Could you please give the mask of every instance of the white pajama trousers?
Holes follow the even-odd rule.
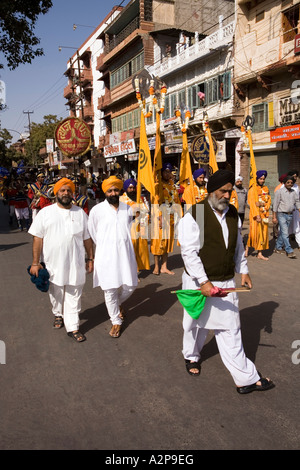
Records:
[[[230,373],[237,387],[238,386],[246,386],[257,382],[260,378],[255,366],[252,361],[247,358],[245,354],[242,341],[240,328],[235,330],[214,330],[216,341],[221,358],[225,366]],[[199,361],[200,357],[200,353],[204,345],[209,330],[202,328],[196,327],[188,331],[184,331],[183,342],[183,351],[182,351],[184,358],[193,361]]]
[[[117,288],[110,289],[104,290],[104,296],[105,302],[110,319],[113,325],[121,325],[123,320],[119,317],[120,311],[120,307],[132,294],[136,288],[136,286],[132,286],[122,285],[121,287]]]
[[[58,286],[50,282],[49,289],[49,294],[50,300],[52,307],[52,311],[55,316],[62,316],[63,318],[65,327],[67,332],[71,332],[79,330],[79,314],[81,310],[81,297],[83,289],[83,285],[77,286],[66,285],[64,286]]]

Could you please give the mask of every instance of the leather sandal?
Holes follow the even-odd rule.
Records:
[[[200,374],[201,367],[200,365],[200,361],[196,362],[192,362],[189,360],[185,360],[186,365],[186,369],[189,374],[193,376],[199,376]],[[191,369],[195,369],[198,371],[196,372],[191,372]]]
[[[86,338],[80,331],[77,331],[73,332],[68,332],[67,334],[77,342],[82,342],[86,340]]]
[[[61,316],[55,316],[55,319],[53,323],[53,328],[58,329],[62,328],[64,326],[63,317]]]
[[[120,325],[116,324],[118,325],[113,325],[109,333],[110,336],[114,338],[119,338],[119,337],[121,333],[121,326],[123,325]]]
[[[256,383],[253,384],[248,386],[237,387],[237,392],[241,394],[245,394],[250,393],[254,391],[265,391],[271,389],[275,387],[275,384],[270,380],[266,378],[261,378],[257,381],[260,382],[260,385]]]

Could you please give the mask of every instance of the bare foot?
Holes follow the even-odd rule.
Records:
[[[161,273],[164,274],[174,275],[175,274],[174,272],[169,270],[166,268],[165,269],[161,269]]]
[[[261,253],[258,253],[257,258],[259,259],[268,261],[270,259],[268,257],[264,257]]]
[[[152,273],[152,274],[157,275],[161,274],[160,273],[158,269],[154,269]]]

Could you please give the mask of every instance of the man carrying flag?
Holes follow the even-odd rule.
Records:
[[[175,275],[173,271],[169,270],[167,266],[168,254],[173,251],[174,243],[174,227],[175,215],[178,209],[181,211],[181,206],[178,192],[175,186],[172,176],[173,166],[169,163],[164,163],[162,169],[162,186],[163,198],[161,208],[163,212],[158,214],[157,211],[152,211],[152,217],[151,221],[154,228],[158,228],[151,237],[151,251],[154,256],[154,262],[155,264],[153,274],[158,275],[162,273],[171,275]],[[160,220],[153,220],[153,215]],[[160,264],[160,258],[161,260],[161,267]]]
[[[149,207],[148,202],[145,197],[140,197],[140,201],[137,201],[136,187],[138,182],[131,178],[125,181],[123,185],[124,192],[119,200],[127,204],[132,208],[133,214],[137,216],[133,222],[131,228],[131,237],[137,262],[138,270],[150,270],[148,239],[147,233],[149,217]]]
[[[218,170],[210,178],[207,185],[208,197],[197,206],[193,206],[185,216],[179,222],[178,238],[185,267],[183,275],[183,289],[201,289],[201,293],[207,298],[201,314],[197,320],[184,311],[183,326],[184,331],[183,342],[183,353],[188,373],[195,376],[200,375],[200,354],[209,330],[214,330],[217,345],[223,362],[231,374],[237,388],[238,393],[245,394],[254,391],[263,391],[275,386],[269,379],[261,378],[254,365],[245,355],[242,342],[237,293],[232,291],[225,296],[216,297],[211,295],[218,289],[235,288],[234,272],[242,273],[242,285],[248,285],[251,289],[252,283],[248,270],[240,230],[241,223],[236,210],[230,202],[230,198],[234,183],[234,174],[227,170]]]
[[[207,196],[207,192],[205,180],[206,172],[203,168],[199,168],[193,172],[193,183],[185,188],[182,198],[182,202],[189,206],[196,203],[199,203],[204,200]]]

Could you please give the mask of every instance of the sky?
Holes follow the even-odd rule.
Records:
[[[9,70],[0,51],[0,63],[4,63],[4,69],[0,69],[0,79],[5,85],[5,98],[8,109],[0,112],[0,119],[1,129],[7,128],[13,137],[12,143],[17,141],[22,133],[28,133],[29,120],[35,123],[42,123],[44,115],[53,114],[62,119],[68,117],[68,108],[63,95],[64,89],[67,85],[67,79],[64,75],[68,60],[93,31],[93,27],[98,26],[114,6],[121,4],[126,7],[130,0],[52,0],[53,6],[46,15],[41,15],[38,19],[35,30],[35,35],[41,40],[38,47],[42,47],[44,51],[44,56],[36,57],[31,64],[21,65],[13,71]],[[73,24],[77,25],[76,31],[73,30]],[[65,46],[60,53],[59,46]],[[30,111],[30,115],[23,113]]]

